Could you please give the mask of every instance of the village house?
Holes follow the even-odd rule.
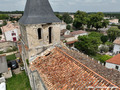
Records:
[[[6,26],[1,27],[2,33],[3,34],[2,41],[14,41],[15,42],[19,40],[19,36],[20,34],[19,30],[19,26],[16,26],[14,23],[8,22]]]
[[[21,41],[19,45],[19,47],[24,65],[25,66],[25,70],[29,77],[30,83],[32,90],[81,90],[93,88],[99,89],[100,86],[103,90],[103,88],[112,89],[110,88],[115,89],[115,88],[120,89],[120,76],[119,78],[120,74],[118,71],[113,71],[106,68],[97,63],[93,60],[87,56],[81,53],[76,52],[66,48],[66,47],[62,46],[60,40],[60,27],[61,21],[55,16],[51,7],[48,1],[49,0],[27,0],[26,6],[23,17],[19,20],[21,33]],[[75,34],[77,33],[72,33],[73,36],[77,35]]]
[[[113,45],[114,43],[113,53],[116,54],[120,53],[120,38],[116,38],[118,39],[114,40]]]
[[[120,71],[120,54],[117,54],[117,55],[110,59],[106,61],[106,67],[111,69],[115,69],[119,71]]]
[[[61,30],[60,34],[61,36],[68,35],[70,34],[70,30],[64,29],[62,30]]]
[[[22,14],[7,14],[11,17],[14,18],[18,18],[22,17]]]
[[[118,24],[119,23],[119,19],[112,19],[108,21],[110,22],[108,23],[113,24]]]
[[[60,30],[66,29],[66,25],[67,26],[65,22],[63,20],[60,27]]]
[[[78,31],[69,32],[68,35],[64,35],[64,39],[65,39],[67,45],[71,47],[72,47],[75,42],[78,41],[78,36],[88,35],[88,33],[87,32],[82,30],[78,30]]]

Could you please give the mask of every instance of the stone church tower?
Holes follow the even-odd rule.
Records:
[[[61,21],[55,16],[53,11],[48,1],[49,0],[27,0],[26,6],[25,9],[24,14],[20,20],[19,19],[21,34],[22,51],[22,57],[25,67],[26,65],[26,60],[30,62],[35,58],[42,52],[49,47],[60,43],[60,27]]]

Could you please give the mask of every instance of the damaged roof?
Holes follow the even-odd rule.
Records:
[[[61,49],[57,47],[50,51],[50,53],[44,56],[38,57],[31,65],[31,70],[37,70],[41,77],[44,83],[48,90],[81,90],[90,88],[90,86],[93,87],[100,86],[98,87],[103,87],[103,88],[107,87],[107,89],[111,89],[108,87],[113,87],[118,88],[117,86],[100,75],[77,60],[69,55],[69,54],[65,52]],[[82,60],[82,57],[81,58]]]

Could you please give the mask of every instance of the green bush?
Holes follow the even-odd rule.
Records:
[[[26,58],[26,62],[29,67],[29,60],[27,59]]]
[[[3,54],[5,52],[1,51],[0,50],[0,54]]]
[[[69,24],[68,26],[67,24],[66,29],[71,30],[71,26]]]
[[[99,47],[99,51],[102,53],[103,52],[108,52],[109,51],[109,47],[106,45],[101,45],[103,46]]]
[[[12,47],[13,51],[17,51],[19,49],[15,46]]]
[[[104,62],[109,59],[113,57],[108,55],[104,55],[102,56],[98,59],[102,62]]]

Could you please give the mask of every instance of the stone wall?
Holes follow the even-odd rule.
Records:
[[[29,49],[29,58],[30,58],[38,54],[39,54],[44,51],[44,47],[47,47],[53,45],[61,43],[60,42],[60,24],[58,23],[54,23],[56,24],[46,24],[40,25],[42,24],[34,25],[27,25],[26,28],[26,32],[27,40],[28,44],[27,45]],[[53,43],[49,44],[49,32],[48,31],[51,26],[52,30],[52,42]],[[38,30],[37,32],[38,28],[41,28],[41,37],[43,38],[39,39],[38,38]]]
[[[0,51],[1,51],[10,47],[16,46],[16,43],[14,42],[8,41],[10,42],[0,42]]]

